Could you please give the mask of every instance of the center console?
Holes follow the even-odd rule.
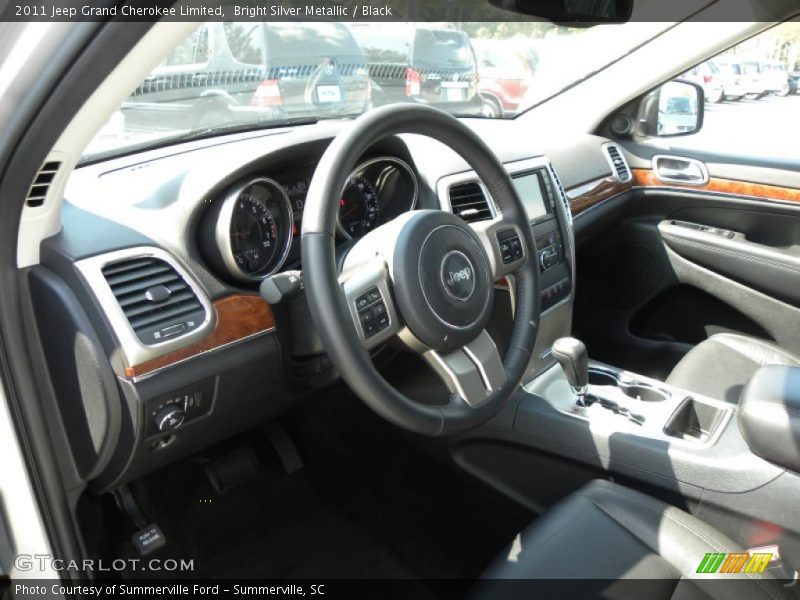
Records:
[[[569,334],[571,329],[574,270],[574,246],[571,211],[565,193],[552,163],[545,156],[505,163],[519,197],[527,211],[532,232],[536,245],[536,260],[540,270],[541,315],[534,352],[524,381],[529,381],[552,365],[550,346],[555,339]],[[460,216],[468,222],[489,219],[499,212],[487,190],[472,170],[441,178],[437,184],[437,192],[442,208]],[[495,283],[499,291],[506,290],[513,299],[513,277]]]

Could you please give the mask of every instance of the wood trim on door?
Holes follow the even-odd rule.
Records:
[[[128,378],[140,377],[182,361],[220,348],[258,334],[269,332],[275,330],[275,320],[269,304],[259,296],[237,294],[224,297],[213,302],[213,307],[216,314],[216,323],[213,331],[200,342],[134,366],[126,367],[125,374]]]
[[[675,183],[668,183],[660,181],[651,169],[633,169],[634,180],[637,187],[654,188],[683,188],[700,191],[707,191],[755,198],[796,202],[800,202],[800,189],[777,186],[724,178],[710,177],[707,183],[700,185],[690,185]]]

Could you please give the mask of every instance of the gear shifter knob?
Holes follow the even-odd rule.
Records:
[[[575,338],[570,337],[558,338],[553,344],[551,351],[553,356],[562,368],[569,383],[578,397],[578,403],[583,407],[588,381],[588,354],[584,343]]]

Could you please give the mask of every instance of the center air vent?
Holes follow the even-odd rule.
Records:
[[[492,219],[492,211],[482,188],[478,182],[473,181],[451,185],[449,189],[449,197],[451,208],[453,213],[468,222],[474,222]]]
[[[622,182],[628,182],[632,177],[631,172],[619,148],[613,144],[608,144],[604,147],[610,163],[616,174],[619,181]]]
[[[146,344],[155,344],[179,337],[201,326],[206,318],[205,309],[192,289],[180,274],[166,261],[154,257],[146,256],[117,261],[102,267],[102,273],[139,340]]]

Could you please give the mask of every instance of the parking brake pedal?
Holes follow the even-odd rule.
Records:
[[[145,517],[127,485],[123,484],[113,490],[113,495],[120,510],[128,516],[138,530],[132,535],[131,540],[140,556],[145,556],[166,545],[166,538],[158,525],[154,523],[148,523]]]

